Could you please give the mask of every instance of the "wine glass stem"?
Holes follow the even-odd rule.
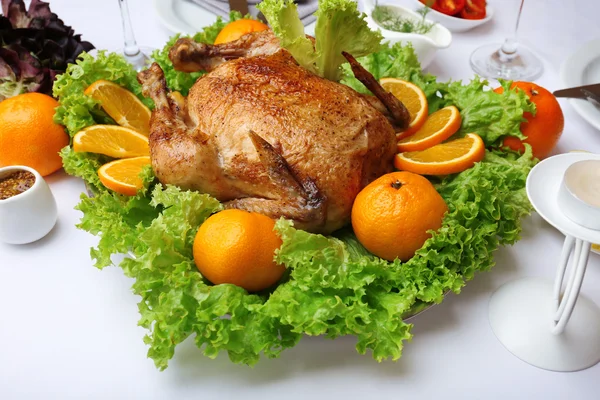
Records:
[[[132,27],[131,21],[130,21],[128,5],[127,0],[118,0],[120,8],[123,29],[124,41],[124,54],[127,56],[136,56],[140,51],[139,47],[136,42]]]
[[[521,0],[516,20],[514,32],[512,36],[506,38],[501,48],[501,52],[505,57],[509,58],[514,55],[517,51],[517,44],[518,46],[517,38],[517,34],[519,26],[522,11],[524,3],[524,0]]]

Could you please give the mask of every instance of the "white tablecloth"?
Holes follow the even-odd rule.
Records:
[[[554,373],[531,367],[510,354],[494,337],[487,318],[489,295],[504,282],[527,276],[541,276],[552,280],[563,237],[535,214],[525,220],[522,240],[512,247],[500,249],[496,255],[497,266],[490,272],[477,275],[458,296],[454,295],[414,320],[414,339],[406,345],[401,361],[377,363],[368,355],[357,355],[353,336],[334,340],[307,337],[277,360],[262,360],[254,369],[230,363],[225,354],[213,361],[203,357],[190,340],[179,346],[166,372],[158,372],[146,354],[147,348],[142,341],[145,331],[138,325],[137,297],[130,292],[132,282],[115,266],[98,272],[92,265],[88,250],[97,243],[97,238],[75,228],[82,214],[74,209],[84,188],[82,181],[59,172],[47,178],[59,206],[59,223],[46,238],[26,246],[0,245],[0,399],[196,399],[219,398],[271,399],[338,398],[511,399],[597,399],[600,395],[600,365],[575,373]],[[551,91],[562,87],[557,74],[562,61],[586,41],[600,37],[598,18],[600,7],[596,0],[526,0],[520,32],[525,42],[545,58],[545,73],[537,82]],[[466,33],[455,34],[452,46],[440,52],[428,70],[444,79],[468,79],[473,76],[467,57],[476,46],[501,39],[513,26],[517,0],[498,0],[490,2],[497,12],[492,22]],[[118,5],[115,0],[51,0],[52,10],[99,48],[115,49],[122,45]],[[587,124],[564,99],[560,101],[566,118],[565,131],[556,152],[578,149],[600,152],[600,133]],[[171,34],[161,24],[149,0],[130,0],[132,19],[139,43],[160,48]],[[582,293],[600,305],[600,256],[592,254]]]

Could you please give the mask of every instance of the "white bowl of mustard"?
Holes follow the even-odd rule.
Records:
[[[25,166],[10,166],[0,168],[0,241],[11,244],[24,244],[36,241],[47,235],[57,222],[57,207],[55,199],[49,187],[41,175],[35,169]]]

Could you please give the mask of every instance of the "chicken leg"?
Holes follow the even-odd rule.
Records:
[[[325,222],[326,200],[319,191],[313,180],[308,178],[301,183],[293,173],[285,160],[269,143],[254,132],[250,131],[249,136],[258,154],[260,161],[265,168],[268,178],[280,191],[279,198],[273,199],[258,197],[248,197],[230,201],[225,204],[225,208],[234,208],[261,213],[274,218],[285,217],[295,220],[297,227],[304,227],[308,222],[312,225],[322,226]]]
[[[169,57],[173,64],[176,70],[187,72],[206,71],[208,72],[213,70],[219,65],[228,60],[243,57],[249,57],[259,55],[268,55],[273,54],[281,49],[279,41],[271,30],[262,31],[249,33],[234,41],[216,45],[211,45],[197,42],[189,38],[183,38],[178,40],[169,51]]]
[[[401,129],[406,129],[410,121],[410,115],[404,104],[389,92],[384,89],[369,71],[368,71],[350,54],[344,51],[341,53],[348,61],[355,76],[359,81],[365,85],[385,107],[391,116],[392,121],[394,126]]]
[[[162,69],[155,62],[151,67],[138,74],[138,79],[142,86],[144,95],[153,99],[156,105],[151,118],[150,151],[153,170],[160,181],[176,185],[183,188],[196,188],[208,193],[214,193],[220,190],[218,177],[222,175],[218,167],[217,155],[213,147],[208,144],[209,138],[206,134],[186,124],[184,116],[185,107],[179,94],[167,94],[167,87]],[[196,170],[200,168],[204,169],[207,176],[214,176],[214,179],[204,181],[201,188],[197,183],[189,173],[190,170]]]

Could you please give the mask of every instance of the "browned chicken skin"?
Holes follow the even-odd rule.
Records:
[[[176,94],[168,94],[162,71],[156,63],[138,75],[145,94],[153,99],[156,105],[151,121],[150,149],[153,169],[161,182],[211,194],[229,207],[262,213],[273,218],[285,217],[293,220],[297,227],[314,232],[329,233],[348,223],[353,202],[359,191],[371,181],[391,170],[396,147],[395,132],[388,119],[365,98],[347,86],[321,78],[300,67],[286,50],[280,49],[263,33],[244,36],[236,59],[226,61],[222,51],[232,54],[236,41],[217,49],[182,41],[172,48],[171,56],[175,66],[189,71],[200,68],[212,71],[199,79],[192,88],[186,101]]]

